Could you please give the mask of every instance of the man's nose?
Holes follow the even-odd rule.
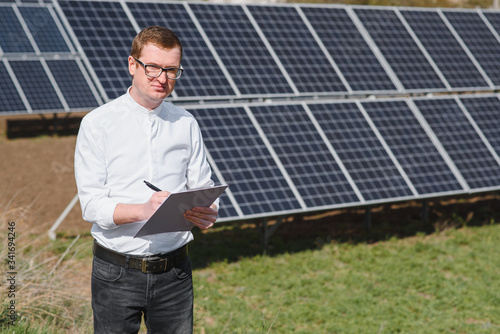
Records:
[[[161,83],[163,84],[165,83],[169,80],[167,76],[167,72],[166,71],[162,71],[162,72],[158,78],[157,76],[157,80]]]

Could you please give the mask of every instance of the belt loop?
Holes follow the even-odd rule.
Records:
[[[126,255],[125,262],[125,266],[128,270],[129,267],[129,263],[130,257],[129,255]]]

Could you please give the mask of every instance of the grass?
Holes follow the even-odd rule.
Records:
[[[494,196],[487,201],[475,203],[470,199],[452,200],[444,206],[434,205],[428,222],[422,222],[417,206],[400,204],[400,209],[374,208],[372,215],[374,221],[372,230],[364,229],[363,214],[354,210],[316,217],[305,217],[300,221],[286,221],[277,231],[271,240],[267,255],[263,255],[260,236],[252,223],[223,224],[206,232],[196,232],[190,251],[194,266],[195,312],[195,333],[485,333],[500,333],[500,279],[500,227],[497,206],[498,198]],[[65,279],[78,263],[89,262],[92,239],[88,234],[78,237],[61,235],[57,242],[51,243],[40,230],[29,234],[20,233],[18,237],[19,280],[17,284],[19,319],[15,327],[7,328],[3,322],[3,333],[92,333],[90,299],[62,288],[67,283]],[[5,232],[6,214],[0,223]],[[2,317],[6,309],[2,304]]]
[[[7,205],[0,208],[0,226],[3,245],[0,254],[2,259],[0,271],[2,279],[2,295],[0,307],[0,333],[31,333],[35,334],[76,333],[92,333],[90,304],[82,295],[64,287],[67,274],[71,272],[75,256],[84,252],[80,248],[83,243],[76,239],[53,243],[49,241],[45,230],[37,228],[37,224],[30,219],[30,207],[12,209]],[[15,238],[9,240],[15,244],[14,254],[10,258],[7,247],[9,239],[8,222],[15,222]],[[8,318],[11,314],[8,307],[14,302],[17,319]],[[4,290],[4,283],[10,276],[14,276],[13,284]],[[14,326],[8,322],[14,321]],[[10,217],[16,217],[15,221]],[[67,243],[66,248],[62,245]]]
[[[204,313],[197,323],[200,332],[219,333],[465,333],[500,333],[500,282],[498,278],[500,271],[500,225],[487,226],[449,230],[429,236],[418,236],[403,240],[394,239],[370,245],[331,242],[320,249],[293,254],[283,254],[273,257],[257,257],[245,259],[234,263],[218,263],[195,273],[196,288],[195,292],[197,305]]]

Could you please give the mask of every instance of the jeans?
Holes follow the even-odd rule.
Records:
[[[93,264],[91,285],[92,295],[92,304],[94,319],[94,333],[103,334],[116,334],[136,333],[140,330],[141,316],[144,315],[144,320],[149,333],[175,333],[184,334],[193,332],[193,293],[191,263],[189,256],[178,266],[164,273],[146,274],[136,269],[127,269],[94,257]]]

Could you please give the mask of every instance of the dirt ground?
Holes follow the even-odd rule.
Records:
[[[53,137],[46,135],[34,138],[22,138],[10,139],[6,138],[8,120],[17,119],[25,120],[32,119],[37,120],[38,116],[16,116],[7,117],[0,117],[0,210],[30,206],[30,213],[40,228],[44,228],[48,231],[53,224],[71,201],[77,192],[74,176],[73,161],[73,156],[76,139],[76,135]],[[90,225],[82,220],[79,203],[71,211],[60,226],[60,230],[71,234],[88,233]],[[9,218],[15,220],[16,216]]]

